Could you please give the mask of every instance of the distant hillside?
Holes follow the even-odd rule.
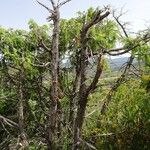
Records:
[[[129,57],[118,57],[120,58],[116,58],[110,59],[112,58],[107,58],[108,64],[110,65],[110,69],[113,71],[115,71],[119,70],[122,66],[124,64],[128,61]],[[66,68],[66,69],[71,67],[71,65],[69,59],[65,59],[67,60],[63,60],[60,64],[61,69],[62,68]],[[90,59],[90,64],[92,64],[88,66],[90,67],[88,67],[90,71],[92,69],[93,71],[93,66],[95,69],[96,65],[96,63],[94,66],[94,61],[93,60],[95,59]],[[134,63],[135,64],[138,62],[135,60]]]
[[[115,71],[121,68],[122,66],[123,65],[128,61],[129,57],[119,57],[121,58],[109,59],[108,60],[109,64],[112,71]],[[134,60],[133,64],[137,64],[137,60]]]

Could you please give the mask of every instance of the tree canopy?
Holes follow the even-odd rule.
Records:
[[[126,29],[114,12],[111,14],[110,7],[98,8],[90,8],[85,12],[78,12],[77,17],[69,19],[59,19],[59,8],[70,1],[68,0],[57,4],[51,0],[52,9],[39,2],[38,3],[47,9],[50,13],[48,20],[50,21],[49,25],[44,25],[40,26],[33,20],[29,20],[29,31],[21,30],[7,29],[0,27],[0,124],[0,147],[3,149],[55,149],[71,150],[84,149],[132,149],[136,147],[136,149],[147,149],[150,147],[149,142],[150,138],[149,117],[149,113],[148,104],[149,106],[150,78],[149,74],[150,68],[150,38],[149,29],[141,31],[134,36],[125,30]],[[108,79],[105,75],[108,56],[118,56],[129,53],[131,55],[128,60],[117,74],[114,70],[109,71]],[[66,67],[66,61],[70,64]],[[112,17],[107,17],[112,14]]]

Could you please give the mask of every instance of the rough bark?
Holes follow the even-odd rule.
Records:
[[[37,1],[40,5],[49,11],[50,15],[47,19],[49,20],[47,21],[52,21],[53,23],[53,27],[52,43],[51,52],[48,48],[47,50],[50,52],[51,66],[50,65],[51,77],[52,82],[51,85],[50,102],[50,106],[48,114],[47,133],[48,131],[47,138],[47,144],[48,150],[51,150],[56,149],[56,145],[57,146],[55,142],[56,140],[56,129],[60,128],[59,114],[60,110],[59,94],[58,89],[59,91],[58,84],[58,79],[59,73],[58,75],[59,59],[59,39],[60,21],[60,17],[59,8],[71,0],[66,0],[62,2],[58,1],[57,4],[54,0],[50,0],[53,9],[48,8],[48,7],[41,3],[42,2]]]
[[[56,15],[52,18],[54,26],[53,31],[52,42],[51,59],[51,75],[52,85],[51,92],[50,109],[48,115],[48,149],[50,150],[55,149],[55,143],[56,129],[56,125],[58,114],[57,115],[59,107],[58,104],[59,104],[58,87],[58,71],[59,53],[58,47],[59,43],[59,20],[60,22],[59,9],[56,7],[54,7],[54,13]]]
[[[95,87],[101,74],[102,70],[101,65],[98,65],[97,70],[96,74],[93,80],[93,81],[89,87],[87,87],[86,82],[87,78],[86,77],[86,72],[88,64],[88,45],[87,47],[88,39],[88,32],[90,28],[101,21],[110,14],[109,11],[104,12],[106,13],[100,14],[103,12],[99,11],[98,11],[93,18],[93,19],[85,24],[84,24],[80,34],[80,36],[81,42],[80,40],[81,46],[80,71],[81,76],[80,83],[79,94],[78,103],[77,114],[74,122],[73,137],[74,142],[73,140],[72,150],[76,150],[80,148],[80,141],[82,133],[82,127],[84,120],[85,113],[88,100],[88,97],[90,93]],[[98,68],[99,66],[100,68],[99,70]]]
[[[26,135],[24,128],[25,127],[24,122],[24,85],[23,87],[24,81],[24,73],[22,69],[21,69],[20,73],[20,77],[19,90],[19,94],[20,98],[19,96],[18,107],[18,117],[19,133],[19,138],[18,136],[19,140],[19,144],[18,142],[19,145],[16,146],[19,146],[20,145],[22,148],[26,150],[27,148],[28,150],[28,143]]]
[[[75,80],[74,81],[72,90],[70,96],[70,105],[69,110],[70,108],[69,116],[69,120],[70,128],[73,129],[73,125],[75,117],[75,111],[77,107],[77,97],[79,88],[80,74],[81,76],[80,71],[80,67],[78,66],[76,66],[76,73]]]

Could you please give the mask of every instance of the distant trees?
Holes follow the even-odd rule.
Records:
[[[105,55],[116,56],[130,52],[131,56],[125,67],[123,72],[116,82],[109,91],[104,100],[99,111],[99,115],[104,115],[112,99],[113,94],[115,93],[128,76],[134,57],[145,62],[145,67],[146,71],[149,70],[149,58],[147,54],[149,51],[149,44],[150,36],[148,30],[141,32],[134,38],[129,35],[124,27],[120,22],[119,18],[113,13],[114,20],[108,18],[112,11],[108,6],[102,9],[95,9],[91,8],[85,13],[79,12],[77,18],[67,19],[60,19],[60,15],[59,8],[71,0],[68,0],[57,3],[55,1],[51,0],[52,10],[40,2],[38,0],[38,3],[48,10],[50,14],[47,21],[50,21],[50,26],[38,26],[32,19],[29,23],[29,31],[6,29],[0,28],[0,51],[1,55],[0,74],[1,86],[0,95],[0,124],[2,128],[0,130],[0,139],[5,139],[1,141],[1,146],[5,149],[14,148],[20,148],[24,149],[40,147],[51,150],[52,149],[70,149],[74,150],[81,149],[84,144],[87,147],[93,148],[95,146],[83,140],[83,123],[84,125],[86,111],[90,95],[96,90],[99,85],[99,79],[104,69],[105,61]],[[90,59],[95,59],[96,64],[93,70],[94,76],[90,77],[88,73],[90,63]],[[60,65],[66,56],[69,60],[72,67],[63,69]],[[115,48],[118,41],[122,43],[122,47]]]

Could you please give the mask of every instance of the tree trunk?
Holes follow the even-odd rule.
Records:
[[[59,53],[58,47],[59,45],[59,24],[60,19],[59,14],[59,9],[57,8],[55,8],[54,11],[55,16],[53,16],[54,29],[53,30],[52,43],[51,64],[51,74],[52,86],[50,96],[51,94],[50,107],[48,115],[48,139],[47,137],[48,150],[52,150],[56,148],[55,138],[56,136],[56,128],[58,121],[57,123],[58,117],[58,111],[60,108],[59,104],[58,87],[58,71]]]
[[[20,72],[20,76],[19,91],[19,95],[20,95],[18,103],[18,118],[19,124],[18,122],[19,128],[19,143],[17,144],[20,144],[16,146],[18,147],[18,146],[22,147],[24,150],[28,149],[28,142],[26,136],[26,134],[24,130],[24,105],[23,107],[24,103],[24,88],[23,83],[24,85],[23,81],[24,83],[24,73],[22,69]]]
[[[79,68],[76,68],[76,75],[73,86],[72,92],[69,99],[70,99],[70,105],[69,109],[70,109],[69,115],[69,119],[70,129],[72,130],[73,129],[73,125],[75,117],[75,110],[77,106],[77,95],[79,86],[80,76],[80,72]]]
[[[75,119],[74,127],[73,132],[74,133],[73,136],[74,142],[73,140],[73,145],[72,150],[76,150],[80,148],[80,140],[82,133],[82,127],[84,119],[86,107],[87,101],[87,95],[84,96],[84,94],[82,98],[80,97],[79,103],[78,106],[77,115]]]
[[[87,44],[89,39],[88,36],[88,32],[90,28],[101,21],[109,15],[110,13],[111,12],[107,11],[103,14],[101,14],[101,11],[97,11],[97,12],[93,18],[88,22],[84,24],[81,31],[80,36],[81,42],[80,40],[81,46],[81,50],[80,65],[79,63],[81,76],[80,84],[79,95],[78,104],[77,115],[75,119],[74,126],[73,137],[74,139],[72,147],[72,150],[76,150],[80,149],[80,145],[82,132],[82,127],[84,119],[86,107],[88,100],[88,96],[92,90],[94,90],[98,81],[99,78],[102,72],[103,65],[101,65],[101,55],[100,53],[99,59],[100,61],[98,62],[97,69],[95,76],[90,86],[87,86],[86,83],[86,72],[88,64],[88,48]]]
[[[74,139],[73,144],[73,148],[71,149],[75,150],[79,149],[81,133],[82,129],[83,122],[86,108],[87,101],[88,95],[86,91],[87,91],[87,87],[85,81],[86,83],[86,71],[88,63],[87,46],[86,47],[87,41],[87,32],[85,32],[84,29],[81,33],[81,48],[82,46],[81,51],[80,67],[81,77],[80,83],[79,96],[77,112],[77,115],[75,119],[74,126],[73,137]]]

